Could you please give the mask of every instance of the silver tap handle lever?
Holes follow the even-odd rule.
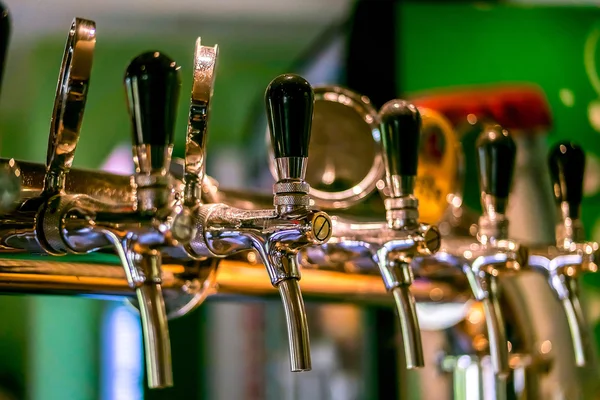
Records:
[[[397,240],[390,240],[377,251],[378,264],[387,290],[394,296],[401,328],[407,368],[412,369],[424,366],[424,361],[420,329],[415,307],[415,301],[410,289],[413,279],[413,273],[410,263],[415,256],[428,255],[436,252],[440,245],[440,234],[436,227],[419,223],[418,201],[414,195],[414,186],[417,173],[419,142],[421,131],[421,116],[416,106],[404,100],[392,100],[383,105],[379,113],[381,124],[383,155],[387,183],[390,190],[390,197],[385,199],[386,217],[389,228],[397,232]]]
[[[138,212],[152,214],[169,206],[171,190],[169,183],[168,170],[172,153],[175,120],[181,83],[178,67],[174,60],[159,52],[146,52],[135,58],[128,67],[124,78],[133,131],[133,150],[136,169],[137,199]],[[130,284],[135,287],[141,312],[145,347],[148,384],[150,388],[159,388],[173,386],[171,366],[170,345],[165,306],[160,285],[161,273],[160,254],[148,246],[139,244],[134,246],[133,241],[125,240],[123,246],[123,251],[127,254],[128,262],[124,265]]]
[[[186,140],[184,184],[184,201],[186,205],[193,206],[201,201],[201,192],[205,171],[206,146],[207,138],[207,128],[209,119],[210,105],[214,87],[218,53],[218,46],[210,47],[201,45],[201,38],[197,38],[194,59],[193,85],[192,89]]]
[[[96,27],[93,21],[76,18],[72,23],[67,40],[58,81],[55,98],[48,143],[46,167],[46,174],[44,182],[44,192],[49,195],[64,191],[66,176],[72,165],[80,133],[88,91],[96,39]]]

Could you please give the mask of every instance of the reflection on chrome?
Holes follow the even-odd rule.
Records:
[[[279,298],[284,308],[291,371],[309,371],[312,366],[308,321],[304,300],[386,306],[397,310],[406,368],[403,373],[450,381],[454,399],[501,399],[526,393],[535,399],[537,378],[562,360],[554,360],[555,349],[566,347],[557,340],[541,337],[526,344],[530,321],[519,320],[515,309],[525,305],[519,290],[507,290],[509,279],[543,273],[563,308],[569,326],[575,363],[579,367],[591,364],[591,340],[581,306],[578,280],[584,272],[597,272],[598,243],[584,241],[579,212],[584,161],[582,148],[561,142],[549,159],[559,215],[556,246],[531,251],[508,236],[507,208],[517,148],[509,132],[498,125],[487,125],[476,142],[482,213],[477,222],[462,203],[462,153],[453,145],[447,148],[455,165],[448,169],[454,184],[434,187],[435,167],[421,181],[418,169],[422,158],[423,115],[432,131],[448,134],[452,129],[441,115],[403,100],[391,100],[377,112],[366,97],[338,87],[314,88],[300,76],[284,73],[271,81],[265,95],[271,167],[275,181],[272,195],[223,190],[218,182],[205,174],[210,110],[219,50],[196,41],[184,160],[172,160],[176,112],[181,82],[179,65],[164,53],[153,51],[141,54],[130,63],[124,76],[133,136],[132,159],[136,170],[131,176],[72,169],[88,92],[96,37],[95,22],[76,18],[70,28],[56,93],[45,165],[0,158],[0,292],[7,293],[81,295],[127,299],[139,309],[149,387],[162,388],[173,385],[168,319],[188,314],[210,296],[239,299],[244,297]],[[431,340],[430,332],[448,336],[444,346]],[[423,208],[436,224],[425,223]],[[440,196],[421,195],[420,190],[438,192]],[[469,114],[467,122],[476,125],[478,117]],[[348,148],[331,150],[343,143]],[[429,382],[421,390],[428,394]]]

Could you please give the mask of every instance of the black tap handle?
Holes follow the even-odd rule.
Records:
[[[128,100],[128,105],[133,127],[133,141],[135,146],[146,145],[164,147],[172,146],[174,141],[174,133],[181,82],[179,67],[171,58],[160,52],[146,52],[135,58],[128,66],[125,76],[125,83]]]
[[[476,142],[477,156],[477,160],[480,188],[482,192],[498,199],[507,199],[510,192],[514,170],[516,157],[516,146],[514,141],[507,130],[498,125],[491,125],[485,127]]]
[[[4,69],[7,56],[10,36],[11,26],[11,21],[9,11],[7,7],[4,3],[0,2],[0,92],[3,77]]]
[[[307,158],[311,132],[314,101],[314,93],[310,84],[302,77],[292,74],[283,74],[271,81],[266,90],[265,99],[269,129],[275,158],[287,158],[292,157]]]
[[[404,100],[392,100],[383,105],[379,113],[384,162],[388,180],[393,176],[416,176],[418,163],[419,143],[421,131],[421,116],[416,106]]]
[[[583,186],[585,166],[585,154],[582,147],[569,141],[565,141],[557,144],[550,152],[548,159],[550,174],[553,185],[555,200],[559,205],[565,201],[569,206],[570,218],[579,218],[579,211],[583,196]]]

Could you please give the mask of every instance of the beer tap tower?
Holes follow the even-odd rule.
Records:
[[[173,383],[167,319],[171,315],[179,315],[198,305],[205,296],[190,292],[185,279],[174,308],[170,307],[163,295],[164,278],[169,276],[163,269],[163,260],[187,263],[230,256],[241,251],[255,250],[265,265],[272,285],[279,291],[287,318],[291,371],[311,370],[307,320],[299,284],[300,276],[296,255],[303,247],[325,243],[331,235],[331,221],[328,215],[311,209],[308,184],[304,181],[313,105],[313,91],[307,81],[296,75],[282,75],[271,82],[265,95],[276,159],[279,166],[279,180],[274,186],[273,209],[240,209],[217,203],[203,204],[201,200],[208,116],[218,48],[201,46],[197,40],[194,62],[194,80],[186,144],[185,173],[181,184],[169,173],[180,84],[180,67],[164,53],[156,51],[143,53],[129,64],[124,79],[132,126],[135,173],[128,185],[112,192],[112,196],[94,196],[95,189],[103,192],[110,185],[106,180],[99,183],[100,187],[81,193],[71,183],[70,169],[79,137],[89,82],[96,31],[94,22],[76,19],[70,31],[58,85],[42,188],[38,194],[30,192],[14,213],[7,216],[2,243],[4,250],[50,254],[56,256],[113,250],[118,255],[129,290],[135,290],[143,327],[148,383],[151,388],[170,387]]]

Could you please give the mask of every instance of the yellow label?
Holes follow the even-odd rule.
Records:
[[[322,212],[318,212],[314,214],[311,222],[312,224],[312,231],[314,236],[316,240],[322,243],[326,242],[331,236],[333,232],[332,222],[330,218],[326,213]]]
[[[419,201],[419,209],[420,219],[426,222],[433,223],[440,221],[448,206],[448,198],[455,193],[457,186],[459,162],[461,149],[457,135],[448,120],[440,114],[430,109],[418,107],[422,117],[422,135],[420,141],[419,163],[415,190],[415,194]]]

